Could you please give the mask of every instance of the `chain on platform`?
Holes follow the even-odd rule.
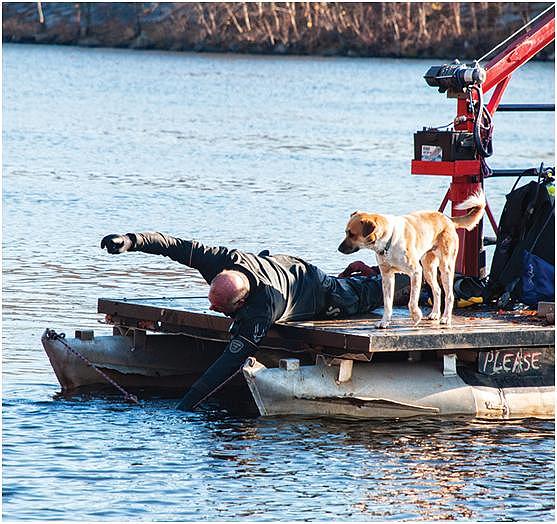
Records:
[[[134,403],[139,405],[139,401],[136,396],[128,392],[114,380],[100,369],[92,362],[83,355],[70,346],[65,340],[65,334],[63,333],[58,334],[55,330],[47,329],[46,332],[46,338],[49,340],[57,340],[64,346],[74,355],[80,359],[93,369],[109,383],[121,392],[124,396],[124,400],[128,402]]]

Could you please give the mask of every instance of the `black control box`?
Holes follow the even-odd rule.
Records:
[[[473,134],[469,132],[455,131],[446,131],[430,130],[424,129],[423,131],[419,131],[414,134],[414,159],[420,161],[440,161],[473,160],[476,158],[476,152]]]

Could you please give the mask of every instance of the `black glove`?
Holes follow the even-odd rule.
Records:
[[[112,234],[104,237],[101,242],[101,249],[106,248],[108,253],[113,254],[118,254],[123,253],[132,249],[134,245],[133,241],[129,235],[124,235]]]

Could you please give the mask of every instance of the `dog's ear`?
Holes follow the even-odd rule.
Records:
[[[357,214],[361,213],[361,211],[357,210],[358,211],[353,211],[355,212],[351,213],[350,217],[352,217]]]
[[[366,237],[370,235],[375,229],[375,225],[373,222],[367,221],[362,221],[362,233],[364,237]]]

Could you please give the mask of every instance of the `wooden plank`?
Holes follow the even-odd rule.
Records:
[[[181,325],[162,323],[158,326],[147,326],[146,323],[152,322],[134,318],[130,318],[117,315],[111,316],[111,323],[115,325],[133,329],[146,330],[161,333],[175,335],[184,335],[203,340],[210,340],[226,344],[230,338],[230,333],[226,330],[214,330],[206,328],[197,328],[185,325]],[[282,349],[297,352],[315,352],[315,348],[313,347],[304,340],[294,340],[283,337],[279,335],[272,328],[261,343],[261,347],[272,349]],[[336,354],[335,348],[328,348]]]
[[[555,342],[555,330],[553,326],[543,326],[532,317],[515,317],[511,314],[504,316],[475,312],[454,315],[452,328],[447,328],[424,321],[417,327],[413,326],[405,311],[401,310],[403,316],[395,317],[389,329],[379,331],[373,327],[379,316],[375,315],[345,319],[279,323],[274,325],[263,342],[276,347],[287,347],[299,349],[326,348],[336,354],[434,350],[469,350],[518,347],[553,346]],[[186,331],[200,334],[204,333],[219,339],[227,339],[231,319],[209,312],[207,300],[182,297],[168,298],[120,299],[99,299],[98,311],[131,326],[135,318],[135,327],[139,327],[141,321],[155,323],[155,331],[169,332]]]
[[[188,326],[196,328],[215,330],[228,331],[231,323],[231,319],[221,316],[182,309],[183,305],[183,299],[179,301],[175,299],[122,299],[118,300],[102,298],[98,300],[98,312],[113,316],[119,316],[129,318],[135,318],[149,321]],[[160,306],[157,302],[161,302]]]
[[[376,330],[370,322],[357,328],[353,327],[348,328],[351,334],[347,336],[347,350],[357,350],[351,347],[351,341],[355,336],[358,340],[358,349],[362,349],[362,339],[366,339],[370,352],[454,349],[469,349],[500,348],[538,346],[546,346],[553,345],[555,341],[555,331],[541,326],[529,326],[527,330],[522,326],[514,326],[509,323],[501,323],[481,329],[463,328],[453,327],[449,329],[412,327],[405,325],[401,326],[394,323],[393,327],[385,330]],[[322,344],[331,336],[330,325],[321,330],[318,321],[310,324],[304,323],[287,323],[285,333],[292,338],[296,336],[293,330],[300,329],[299,336],[304,336],[309,343]],[[359,333],[355,334],[356,328]]]
[[[228,318],[211,313],[194,312],[183,309],[188,303],[187,299],[179,298],[157,299],[105,299],[101,298],[98,302],[98,312],[107,314],[114,318],[136,319],[156,323],[161,331],[164,325],[183,326],[211,331],[228,332],[232,321]],[[286,331],[285,324],[275,324],[270,330],[267,338],[289,339],[302,340],[306,345],[311,344],[335,348],[345,352],[370,353],[369,339],[359,333],[343,333],[335,331],[334,327],[328,330],[327,334],[323,337],[320,332],[316,333],[318,340],[310,340],[306,339],[307,330],[295,331],[293,337]],[[195,306],[201,307],[199,300]],[[272,345],[278,345],[275,341]]]

